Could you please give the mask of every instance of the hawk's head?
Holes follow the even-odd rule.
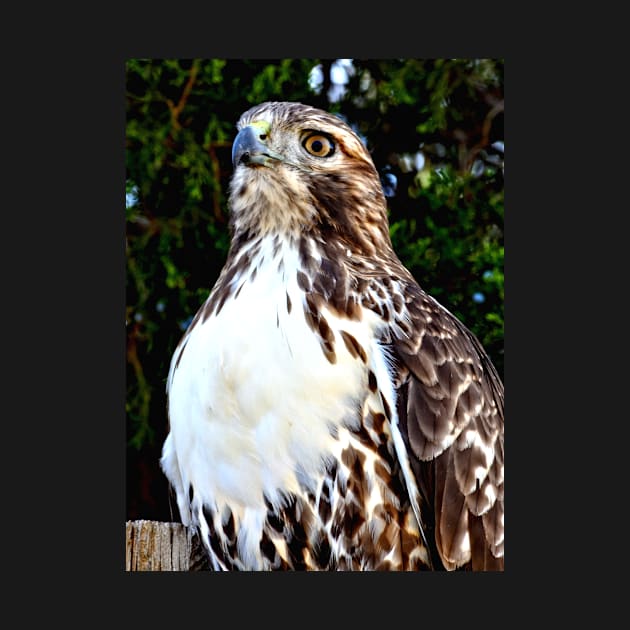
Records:
[[[235,170],[231,185],[230,205],[233,231],[261,235],[272,232],[288,237],[299,237],[314,230],[341,240],[359,254],[371,255],[390,246],[385,200],[379,177],[368,151],[350,127],[335,115],[300,103],[267,102],[252,108],[243,114],[237,124],[238,132],[233,145],[232,157]]]

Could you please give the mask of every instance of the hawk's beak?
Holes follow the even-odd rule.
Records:
[[[267,142],[269,127],[268,123],[260,121],[249,124],[239,131],[234,141],[232,149],[232,162],[235,169],[240,163],[249,166],[261,165],[264,166],[273,161],[283,161],[284,158],[279,154],[273,151],[267,146]]]

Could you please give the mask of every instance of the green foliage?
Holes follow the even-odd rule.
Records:
[[[499,60],[354,60],[344,96],[332,103],[328,100],[333,60],[301,59],[260,60],[188,59],[131,59],[126,62],[127,380],[128,518],[170,518],[158,465],[159,451],[167,430],[165,384],[171,355],[189,320],[205,298],[219,273],[229,246],[227,192],[231,171],[231,144],[239,115],[253,105],[266,100],[296,100],[339,113],[364,137],[378,170],[397,179],[396,193],[388,198],[392,239],[400,258],[427,291],[453,312],[479,337],[502,375],[503,367],[503,186],[502,154],[491,147],[503,138],[503,62]],[[309,84],[309,73],[316,64],[322,67],[323,84],[314,90]]]

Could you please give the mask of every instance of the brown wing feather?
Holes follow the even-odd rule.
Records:
[[[421,507],[429,537],[433,531],[437,556],[433,563],[448,569],[503,570],[503,454],[504,400],[503,385],[494,367],[476,337],[450,313],[422,291],[415,283],[410,282],[406,289],[407,314],[413,333],[406,336],[392,334],[392,349],[397,372],[397,403],[400,427],[424,501]]]

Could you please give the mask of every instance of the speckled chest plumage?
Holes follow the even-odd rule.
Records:
[[[212,551],[215,568],[263,569],[274,568],[379,568],[408,568],[401,546],[417,547],[421,557],[420,532],[404,489],[404,479],[394,451],[389,417],[392,393],[380,391],[375,383],[389,380],[387,360],[373,333],[381,320],[359,306],[351,318],[321,307],[315,323],[300,276],[300,253],[290,245],[278,247],[271,238],[250,251],[250,264],[233,277],[230,293],[220,306],[198,318],[173,358],[169,384],[169,411],[171,430],[163,461],[164,469],[179,480],[178,501],[184,522],[196,526]]]

